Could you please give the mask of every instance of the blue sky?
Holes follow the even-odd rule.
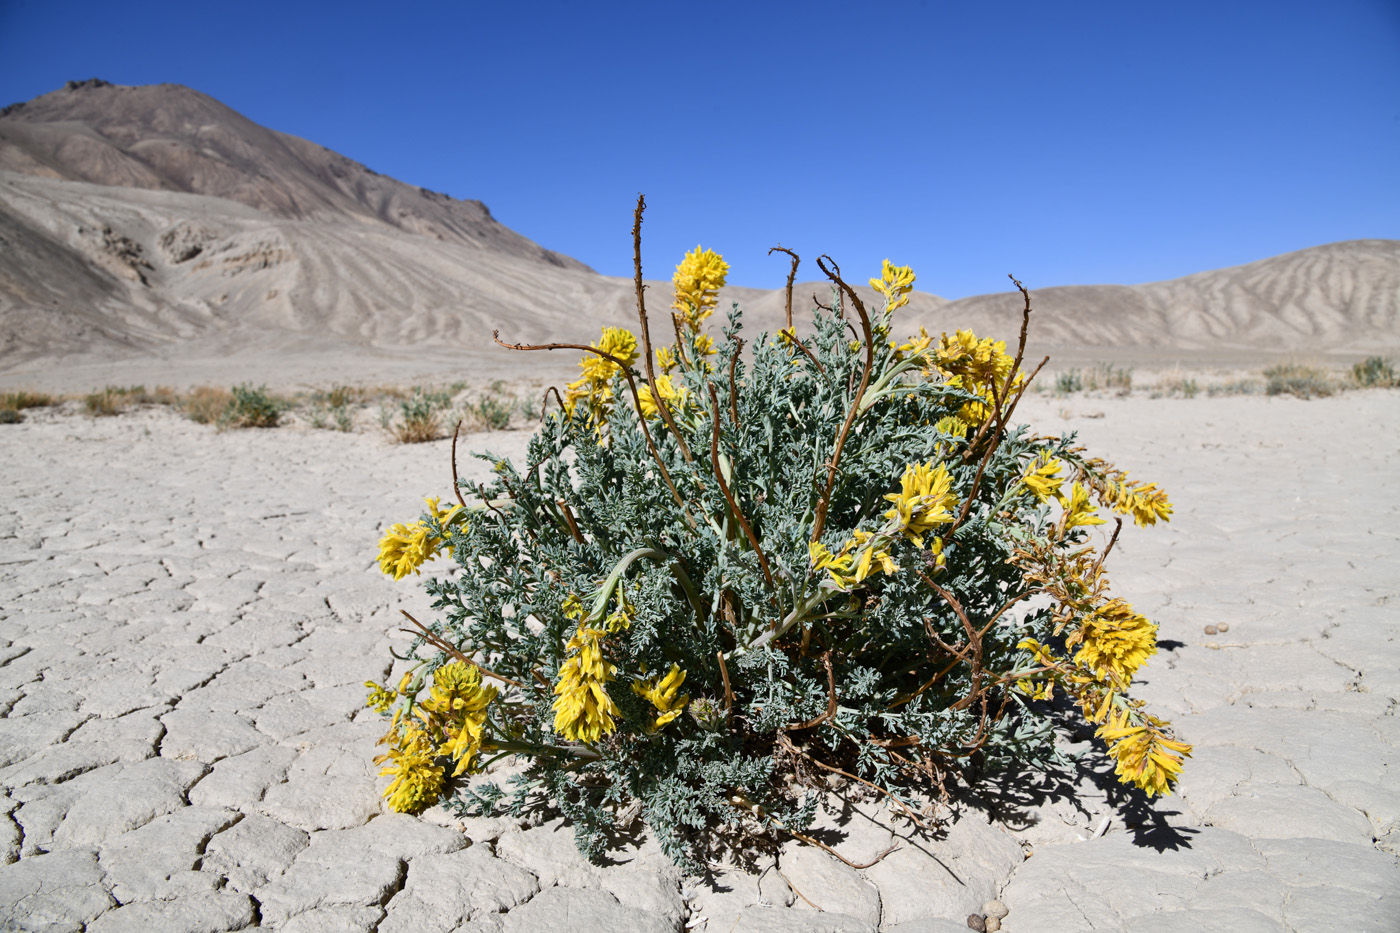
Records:
[[[920,289],[951,297],[1003,290],[1010,271],[1032,286],[1161,280],[1343,239],[1400,237],[1400,4],[1395,0],[1133,3],[960,2],[836,3],[288,3],[215,4],[0,0],[0,104],[29,98],[92,75],[120,84],[180,82],[212,95],[261,124],[316,141],[403,181],[485,202],[503,224],[610,275],[631,275],[630,211],[639,190],[648,197],[644,258],[647,277],[666,278],[684,250],[702,242],[727,256],[733,284],[778,288],[787,265],[765,251],[779,242],[804,256],[804,277],[819,277],[813,259],[829,252],[851,278],[873,275],[883,257],[914,266]]]

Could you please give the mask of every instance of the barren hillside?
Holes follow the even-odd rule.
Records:
[[[180,86],[118,87],[85,81],[0,112],[0,381],[7,385],[142,381],[187,383],[252,378],[288,383],[316,379],[383,379],[435,374],[509,376],[527,364],[490,343],[493,329],[516,341],[587,341],[604,325],[636,321],[632,280],[604,277],[505,228],[479,202],[456,200],[387,178],[313,143],[259,126],[205,95]],[[1322,246],[1241,266],[1153,284],[1050,287],[1031,281],[1036,309],[1030,350],[1067,358],[1236,363],[1279,354],[1352,356],[1400,350],[1400,240],[1359,240]],[[1018,328],[1021,298],[1012,292],[952,301],[918,291],[900,316],[903,328],[940,332],[961,327],[1012,340]],[[745,307],[747,338],[783,326],[783,290],[730,288],[721,297]],[[801,322],[815,300],[830,302],[830,285],[809,280],[794,287],[794,313]],[[649,268],[648,307],[659,314],[670,304],[669,267]],[[574,365],[561,354],[529,361],[553,377]]]

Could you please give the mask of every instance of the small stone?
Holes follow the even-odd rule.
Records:
[[[983,913],[987,918],[1000,920],[1006,917],[1009,913],[1009,909],[1003,902],[994,899],[986,902],[983,906]]]
[[[1218,631],[1218,627],[1215,625],[1205,625],[1204,630],[1205,634],[1210,635],[1215,635]]]
[[[973,913],[969,915],[966,922],[968,927],[973,930],[978,931],[978,933],[985,933],[987,928],[985,920],[982,915]]]
[[[1228,623],[1221,622],[1223,623],[1218,623],[1216,627],[1218,632],[1222,634],[1228,632],[1230,627]]]
[[[995,917],[988,916],[985,922],[985,930],[989,933],[995,933],[1001,929],[1001,920]]]

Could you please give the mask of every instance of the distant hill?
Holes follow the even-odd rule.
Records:
[[[481,201],[460,200],[392,179],[315,143],[260,126],[216,100],[190,88],[172,84],[126,87],[91,79],[6,108],[0,119],[0,169],[107,186],[199,194],[228,199],[282,219],[362,222],[553,264],[565,269],[588,270],[581,262],[544,248],[497,223]]]
[[[1033,294],[1035,341],[1048,347],[1288,351],[1302,353],[1344,349],[1393,348],[1400,346],[1400,240],[1354,240],[1305,249],[1245,265],[1210,271],[1172,280],[1133,286],[1099,285],[1035,288]],[[975,330],[1011,334],[1019,324],[1022,299],[1016,292],[967,297],[949,303],[938,315],[939,321],[956,321]]]
[[[125,361],[148,361],[152,379],[191,382],[237,371],[228,361],[280,361],[273,369],[291,383],[304,371],[374,379],[381,362],[438,359],[437,370],[501,377],[524,362],[490,343],[491,331],[524,342],[591,340],[603,324],[634,325],[635,311],[632,280],[605,277],[498,224],[480,202],[451,199],[386,177],[318,145],[259,126],[203,94],[180,86],[117,87],[89,80],[0,111],[0,381],[11,383]],[[1321,246],[1245,265],[1147,285],[1032,286],[1035,306],[1031,351],[1105,358],[1256,358],[1260,354],[1359,354],[1400,351],[1400,241],[1362,240]],[[1011,340],[1018,331],[1021,298],[1012,292],[951,301],[916,291],[896,329],[938,332],[964,327]],[[746,337],[783,326],[784,292],[730,287],[721,295],[721,309],[734,299],[745,309]],[[830,285],[807,280],[794,288],[794,310],[800,322],[816,299],[830,302]],[[648,307],[659,316],[671,302],[668,266],[648,286]],[[547,362],[556,371],[574,364],[559,353]]]

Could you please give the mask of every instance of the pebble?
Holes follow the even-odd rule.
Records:
[[[985,922],[985,930],[989,933],[997,933],[1001,928],[1001,920],[994,917],[988,917]]]
[[[1224,633],[1228,632],[1230,627],[1228,623],[1223,622],[1217,624],[1216,628],[1219,633]]]
[[[1218,631],[1218,627],[1215,625],[1205,625],[1204,630],[1205,634],[1210,635],[1215,635]]]
[[[987,927],[984,919],[981,915],[973,913],[969,915],[966,922],[968,927],[973,930],[978,931],[978,933],[985,933]]]
[[[1009,913],[1009,909],[1003,902],[994,899],[986,902],[983,906],[983,913],[987,918],[992,919],[1000,920],[1006,917]]]

